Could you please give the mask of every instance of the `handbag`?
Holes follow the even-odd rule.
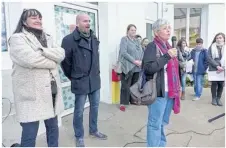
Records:
[[[122,64],[120,60],[121,60],[121,56],[119,51],[116,64],[114,66],[114,70],[117,74],[121,74],[122,72],[122,67],[121,69]],[[116,46],[116,50],[117,52],[117,48]],[[117,53],[116,52],[116,54],[117,54]]]
[[[117,74],[121,74],[122,72],[122,65],[121,60],[122,58],[120,53],[120,49],[119,48],[118,58],[116,59],[118,59],[115,65],[114,66],[114,70]],[[126,37],[126,38],[128,42],[128,37]],[[116,50],[117,52],[117,48],[116,46]]]
[[[146,81],[146,77],[143,71],[139,73],[141,74],[140,75],[138,80],[135,84],[130,87],[131,96],[132,100],[135,105],[148,105],[152,104],[155,100],[157,96],[156,83],[157,73],[154,74],[153,79]]]
[[[52,95],[56,95],[57,93],[57,84],[55,79],[51,71],[50,72],[52,78],[51,83],[51,89]]]
[[[115,67],[114,65],[114,70],[117,74],[121,74],[122,72],[121,66],[121,62],[119,61],[117,61]]]
[[[153,75],[153,79],[151,79],[147,81],[146,76],[143,70],[142,72],[141,70],[138,81],[133,85],[130,88],[130,92],[132,100],[135,105],[149,105],[153,103],[156,100],[157,96],[156,80],[157,76],[157,72]],[[156,57],[158,58],[160,57],[160,53],[158,48],[156,46]]]

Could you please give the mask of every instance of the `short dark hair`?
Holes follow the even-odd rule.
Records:
[[[22,28],[24,27],[24,22],[26,22],[27,18],[33,16],[40,16],[38,17],[42,18],[42,16],[40,12],[38,10],[34,9],[24,9],[21,15],[17,26],[15,31],[14,32],[14,33],[18,33],[22,32]]]
[[[196,41],[197,45],[199,43],[203,44],[203,39],[201,38],[197,38]]]
[[[135,25],[133,24],[129,24],[127,27],[127,34],[128,32],[131,28],[131,27],[135,27],[133,28],[137,29]]]

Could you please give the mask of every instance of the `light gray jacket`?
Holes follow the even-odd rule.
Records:
[[[60,79],[57,66],[63,60],[65,56],[64,49],[55,45],[52,39],[49,35],[46,35],[48,46],[48,48],[44,48],[33,34],[30,33],[25,30],[21,33],[17,33],[12,35],[9,41],[10,49],[10,56],[13,62],[12,82],[14,98],[15,102],[16,113],[18,121],[23,123],[36,121],[48,119],[60,114],[64,110],[64,106],[62,96]],[[56,80],[58,88],[58,93],[56,97],[55,108],[53,108],[52,94],[51,89],[51,76],[49,71],[50,69],[53,75]]]
[[[142,61],[143,55],[143,51],[141,46],[138,40],[135,40],[133,41],[126,36],[122,38],[120,43],[119,60],[121,63],[121,68],[123,73],[126,74],[132,70],[132,69],[137,66],[133,63],[135,60],[139,60]]]

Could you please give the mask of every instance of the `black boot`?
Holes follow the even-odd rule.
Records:
[[[220,98],[216,98],[218,99],[216,100],[217,102],[218,107],[219,106],[223,106],[222,102],[221,102]]]
[[[212,105],[217,106],[218,104],[217,103],[217,99],[216,98],[212,98]]]

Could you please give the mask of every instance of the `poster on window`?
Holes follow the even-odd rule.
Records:
[[[55,5],[54,9],[55,15],[56,34],[56,41],[58,45],[61,45],[62,39],[67,35],[73,32],[76,27],[76,16],[80,13],[85,13],[89,15],[91,20],[90,24],[90,28],[94,31],[95,34],[96,30],[96,17],[95,13],[82,10],[83,9],[81,6],[81,10],[76,9],[62,6]],[[63,98],[64,102],[65,110],[74,107],[75,96],[71,93],[71,89],[70,82],[66,76],[64,74],[61,68],[59,70],[61,81],[62,84],[70,84],[68,85],[61,85],[63,86],[62,88]]]
[[[2,52],[8,51],[7,50],[7,39],[6,26],[5,11],[5,7],[4,3],[1,3],[2,17],[2,24],[1,37],[2,37],[1,42]]]

